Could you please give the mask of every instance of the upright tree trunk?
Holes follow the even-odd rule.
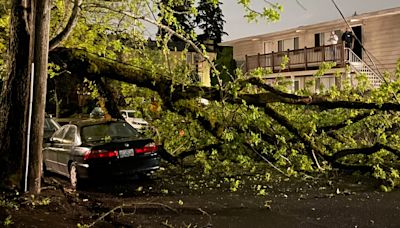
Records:
[[[29,2],[25,0],[12,0],[10,23],[10,40],[9,44],[8,73],[7,77],[4,82],[0,98],[0,179],[3,185],[20,188],[23,184],[24,156],[26,153],[26,136],[28,112],[28,96],[31,66],[30,61],[30,23],[31,15]]]
[[[58,118],[59,118],[61,105],[61,101],[59,101],[57,91],[57,83],[55,79],[54,81],[54,96],[53,96],[55,104],[56,108],[55,106],[56,110],[55,117]]]
[[[40,193],[40,182],[42,162],[43,123],[44,125],[45,108],[47,84],[48,51],[49,47],[49,23],[50,17],[49,0],[36,0],[35,9],[35,33],[34,56],[34,86],[33,93],[34,101],[32,105],[32,122],[30,146],[29,181],[29,191],[36,194]]]

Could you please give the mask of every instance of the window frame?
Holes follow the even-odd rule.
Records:
[[[284,40],[278,40],[278,52],[283,52],[284,50]]]
[[[293,40],[294,44],[293,42],[294,50],[296,50],[300,48],[299,37],[294,37]]]

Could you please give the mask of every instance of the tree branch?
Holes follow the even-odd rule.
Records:
[[[327,132],[331,131],[338,130],[345,127],[349,125],[348,122],[349,121],[353,122],[351,123],[353,124],[361,121],[370,116],[371,116],[370,112],[364,112],[352,118],[349,118],[345,120],[340,123],[334,125],[324,126],[317,128],[317,134],[319,134],[323,132],[321,131]]]
[[[223,144],[222,143],[218,143],[216,144],[212,144],[204,146],[199,148],[195,148],[191,150],[185,151],[179,154],[178,157],[179,159],[183,159],[191,155],[195,155],[198,151],[210,151],[214,149],[219,149],[221,148]]]
[[[120,119],[124,119],[123,118],[116,103],[115,102],[115,98],[113,94],[103,81],[102,81],[100,77],[96,78],[94,80],[97,86],[99,92],[101,96],[103,96],[105,99],[105,107],[107,110],[108,114],[112,117]]]
[[[220,94],[218,89],[211,87],[176,85],[172,93],[169,87],[173,85],[172,81],[143,68],[128,66],[128,65],[104,59],[81,50],[67,49],[63,49],[57,49],[50,53],[51,59],[68,65],[68,69],[72,72],[78,73],[81,75],[90,75],[92,79],[103,76],[112,79],[134,84],[140,87],[144,87],[158,92],[161,98],[165,101],[170,101],[171,105],[175,101],[181,99],[189,99],[197,97],[205,97],[212,100],[217,100]],[[385,110],[400,110],[400,105],[392,103],[377,104],[373,103],[367,103],[356,101],[328,101],[323,97],[307,97],[284,93],[277,90],[272,87],[263,84],[257,79],[248,79],[241,83],[253,83],[267,90],[267,93],[253,95],[249,94],[240,95],[239,98],[227,97],[226,102],[234,104],[243,104],[242,98],[248,104],[252,104],[256,106],[264,108],[266,114],[283,126],[304,144],[310,156],[318,166],[318,162],[314,152],[326,160],[336,160],[341,157],[351,154],[364,153],[373,153],[383,148],[398,155],[395,149],[382,145],[376,145],[371,148],[366,148],[346,150],[336,153],[333,157],[329,157],[323,154],[306,136],[293,126],[287,118],[278,113],[267,104],[271,102],[279,102],[291,104],[310,105],[318,106],[324,108],[372,109]],[[214,135],[218,136],[216,126],[211,127],[209,121],[205,119],[197,118],[203,126],[210,126],[206,128]],[[188,113],[187,109],[182,112]]]
[[[245,147],[246,146],[251,149],[263,160],[267,162],[269,165],[280,173],[287,177],[288,177],[290,176],[281,170],[271,162],[264,156],[259,152],[251,145],[247,143],[245,143]]]
[[[218,72],[213,62],[209,57],[209,56],[205,54],[203,50],[202,50],[191,40],[187,38],[183,35],[170,28],[170,27],[163,24],[155,20],[148,18],[144,16],[138,16],[131,13],[131,12],[119,10],[105,5],[95,3],[91,3],[91,5],[96,6],[94,7],[102,8],[107,10],[125,15],[133,19],[137,20],[141,20],[147,22],[156,26],[175,36],[190,45],[197,53],[201,54],[204,59],[209,63],[214,72]],[[219,86],[222,87],[222,82],[218,75]]]
[[[248,103],[258,107],[264,107],[266,103],[274,103],[279,102],[288,104],[299,105],[318,106],[319,108],[328,109],[344,108],[349,109],[360,109],[390,111],[388,110],[396,111],[400,111],[400,104],[396,103],[385,103],[381,104],[373,103],[369,103],[358,101],[330,101],[323,97],[317,96],[311,97],[305,98],[307,97],[289,98],[281,97],[276,95],[272,97],[270,93],[262,93],[260,94],[243,94],[239,96],[241,98],[247,101]]]
[[[315,155],[314,151],[318,153],[318,155],[324,157],[323,153],[311,142],[306,138],[304,134],[300,133],[300,131],[292,125],[289,121],[285,116],[281,115],[273,109],[267,105],[263,108],[265,108],[265,113],[271,117],[273,119],[283,126],[296,137],[301,140],[310,156],[314,161],[314,163],[319,167],[317,168],[322,169],[320,166],[318,161]]]
[[[49,43],[49,51],[50,51],[57,47],[61,42],[67,38],[72,31],[76,24],[78,20],[78,15],[80,11],[80,6],[82,2],[82,0],[75,0],[74,3],[74,7],[73,7],[71,15],[65,28],[58,34],[53,38],[51,40]]]
[[[67,65],[69,71],[74,71],[80,74],[89,74],[97,77],[102,76],[121,81],[134,84],[140,87],[144,87],[158,92],[164,99],[168,98],[172,102],[182,99],[189,99],[199,97],[203,97],[212,100],[221,100],[221,89],[219,88],[191,85],[175,85],[172,95],[169,88],[174,84],[170,79],[163,78],[163,75],[157,75],[150,69],[136,67],[114,61],[108,60],[82,50],[59,48],[50,53],[50,58],[60,65]],[[252,83],[269,91],[268,92],[257,94],[240,94],[237,99],[232,95],[226,94],[226,102],[237,104],[241,104],[243,99],[248,104],[264,108],[266,104],[279,102],[289,104],[298,105],[317,106],[324,109],[328,109],[345,108],[350,109],[387,110],[400,111],[400,104],[394,103],[385,103],[381,104],[356,101],[329,101],[326,97],[320,96],[300,96],[283,92],[261,82],[260,79],[252,78],[239,82],[243,84]]]
[[[349,155],[361,154],[364,155],[370,155],[384,149],[394,154],[399,157],[400,157],[400,151],[391,147],[380,143],[377,143],[373,145],[374,146],[360,148],[352,149],[347,149],[340,151],[336,152],[332,157],[333,161],[337,161],[339,159]]]

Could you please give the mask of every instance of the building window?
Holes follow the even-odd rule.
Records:
[[[278,43],[278,52],[283,52],[284,48],[283,46],[284,42],[283,40],[279,40]]]
[[[294,50],[299,49],[299,37],[295,37],[293,38],[282,40],[278,40],[278,52],[282,52],[288,50]]]
[[[294,48],[295,50],[299,49],[299,37],[295,37],[294,40]]]
[[[315,47],[319,47],[323,45],[324,45],[324,33],[317,33],[314,35],[315,41]]]

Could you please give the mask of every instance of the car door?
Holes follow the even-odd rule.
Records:
[[[44,150],[43,154],[43,158],[46,169],[47,170],[55,172],[60,173],[60,168],[58,163],[59,163],[57,154],[62,150],[62,141],[66,132],[67,128],[67,126],[63,126],[55,132],[51,138],[50,142],[46,148]]]
[[[60,170],[63,174],[68,175],[69,173],[69,169],[68,164],[69,166],[69,161],[73,160],[73,156],[72,155],[75,148],[76,141],[77,137],[77,127],[74,125],[67,125],[66,133],[65,134],[62,141],[62,148],[57,154],[58,163]]]

